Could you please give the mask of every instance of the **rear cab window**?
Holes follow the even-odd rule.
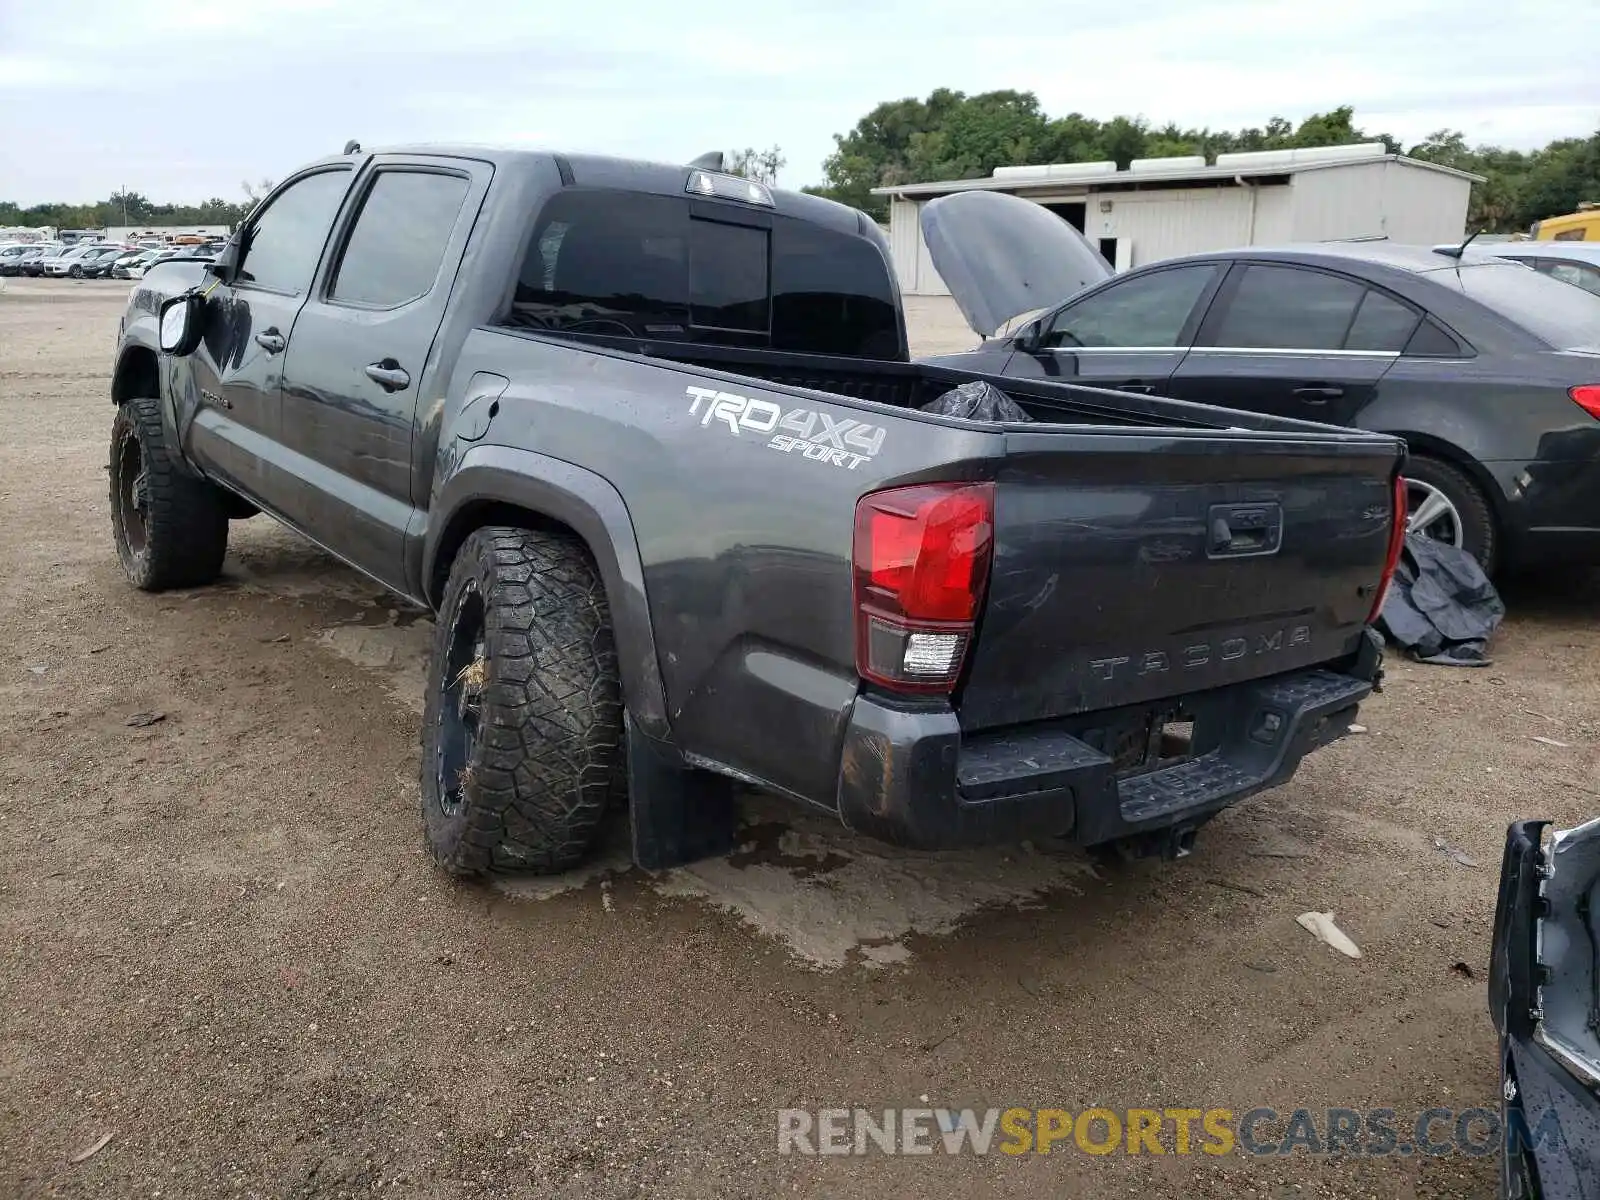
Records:
[[[1556,349],[1593,348],[1600,344],[1600,296],[1513,263],[1463,265],[1434,275],[1451,277],[1465,295]]]
[[[554,194],[540,213],[505,324],[551,332],[690,342],[866,358],[895,358],[903,353],[894,280],[882,252],[870,241],[776,213],[701,200],[590,188],[570,188]]]

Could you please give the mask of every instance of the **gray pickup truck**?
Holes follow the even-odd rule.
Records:
[[[1186,854],[1198,827],[1226,805],[1288,778],[1306,753],[1339,736],[1380,677],[1381,642],[1370,627],[1399,554],[1405,446],[1391,437],[1045,380],[1005,380],[909,359],[905,321],[884,235],[857,210],[721,173],[714,161],[678,166],[559,154],[439,146],[366,153],[355,147],[298,171],[267,196],[214,263],[159,263],[131,293],[115,361],[110,482],[114,543],[131,582],[147,590],[204,585],[222,571],[230,521],[265,512],[437,617],[423,730],[421,786],[427,840],[440,865],[459,874],[567,869],[592,850],[608,809],[628,805],[636,861],[654,869],[725,851],[737,840],[736,780],[824,810],[859,832],[922,849],[1057,836],[1131,853]],[[985,317],[1046,305],[1080,285],[1087,247],[1071,228],[1008,196],[929,205],[924,224],[941,273]],[[1010,396],[1004,420],[927,411],[960,385],[988,382]]]

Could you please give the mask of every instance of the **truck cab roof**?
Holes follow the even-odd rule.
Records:
[[[418,143],[362,148],[355,157],[390,154],[469,158],[490,163],[497,169],[526,170],[537,164],[555,164],[566,186],[603,188],[677,197],[684,196],[691,174],[708,168],[605,155],[468,143]],[[774,212],[849,233],[882,239],[882,230],[862,212],[843,204],[807,193],[769,187]],[[349,160],[353,155],[331,155],[315,165]]]

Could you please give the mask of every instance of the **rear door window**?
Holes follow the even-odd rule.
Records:
[[[1421,314],[1407,305],[1375,289],[1365,291],[1345,340],[1343,349],[1398,353],[1408,344],[1421,319]]]
[[[1351,280],[1314,270],[1254,264],[1245,268],[1230,297],[1225,295],[1220,318],[1214,313],[1204,342],[1214,347],[1278,349],[1314,351],[1342,349],[1367,288]]]
[[[339,261],[329,292],[330,302],[377,308],[395,308],[424,296],[431,290],[469,187],[469,180],[461,175],[400,169],[384,169],[375,175]]]

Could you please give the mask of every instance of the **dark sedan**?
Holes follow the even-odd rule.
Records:
[[[1377,242],[1226,251],[1165,261],[1093,283],[1011,336],[991,339],[972,352],[940,359],[997,375],[1050,378],[1358,427],[1403,436],[1410,445],[1412,528],[1465,547],[1490,569],[1565,562],[1600,563],[1600,298],[1507,261]],[[975,321],[980,333],[994,333],[996,312]],[[938,222],[923,222],[937,260]]]

